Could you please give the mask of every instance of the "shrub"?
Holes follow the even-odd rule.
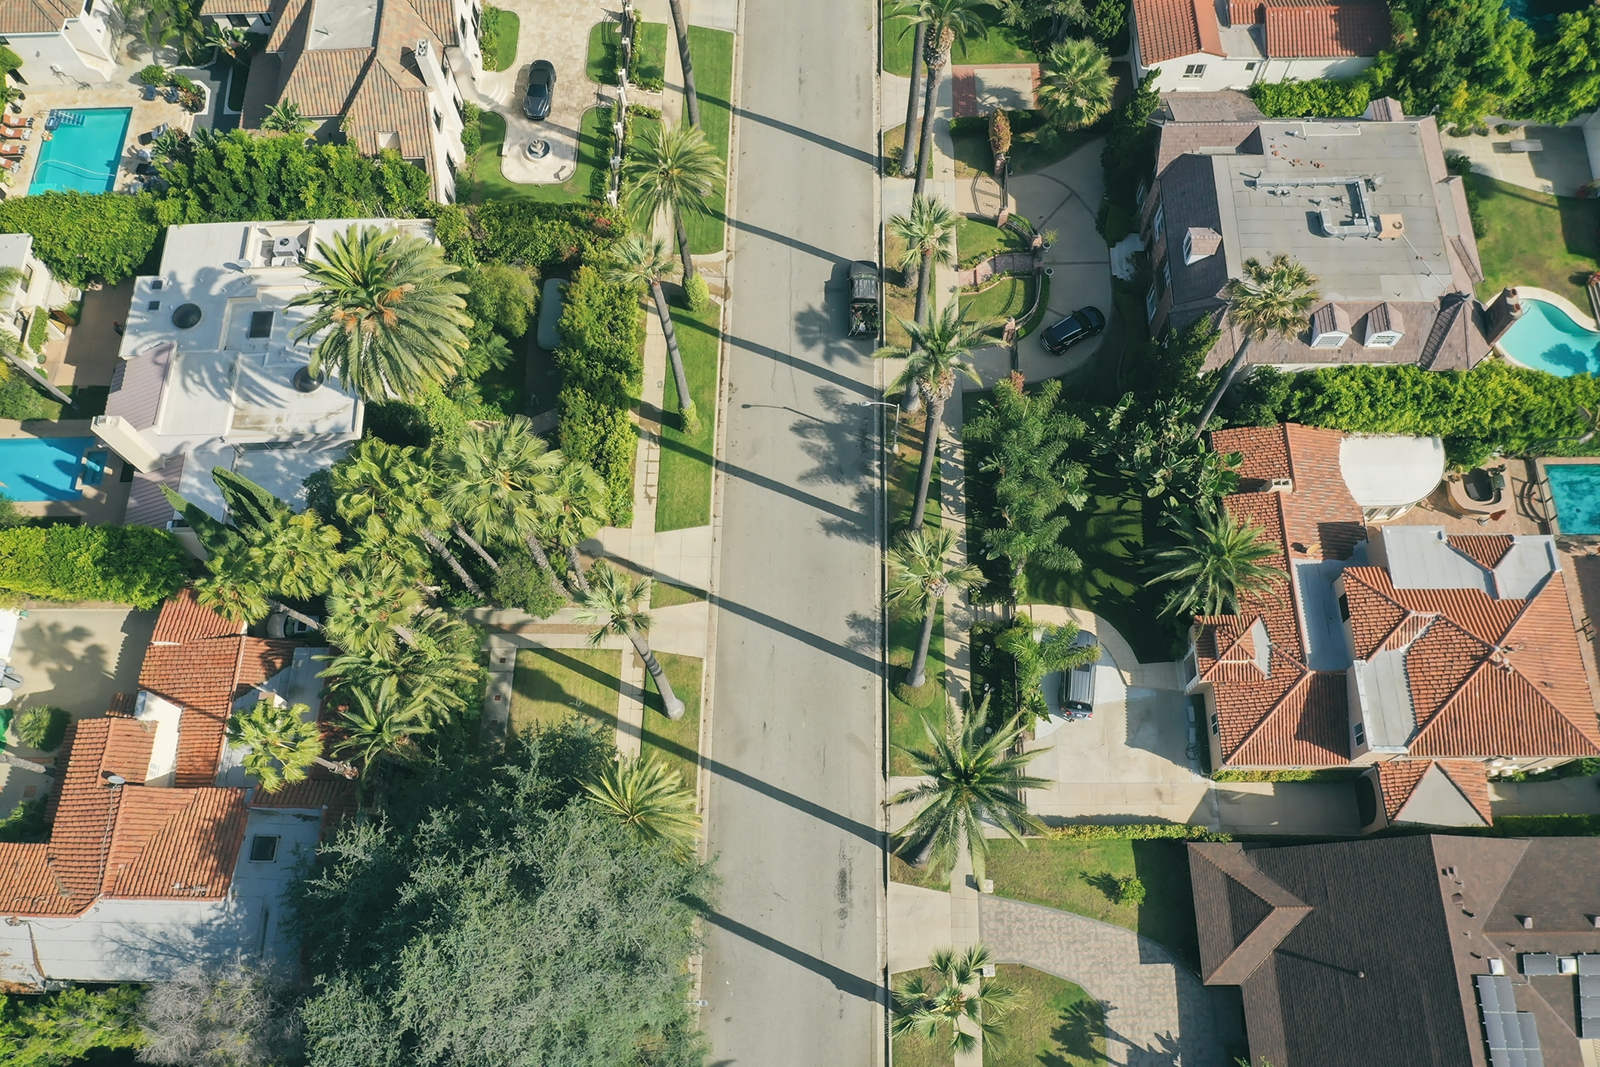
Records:
[[[989,143],[997,162],[1008,154],[1012,143],[1012,132],[1010,123],[1005,111],[998,108],[990,114],[989,129]]]
[[[1249,91],[1258,108],[1269,117],[1354,117],[1362,115],[1370,103],[1372,86],[1365,78],[1341,79],[1322,79],[1273,83],[1263,82],[1254,84]]]
[[[1097,227],[1108,244],[1114,244],[1136,229],[1138,212],[1137,191],[1148,178],[1154,162],[1157,130],[1146,121],[1160,102],[1155,86],[1159,68],[1147,73],[1143,82],[1130,99],[1114,112],[1101,156],[1106,194],[1097,215]]]
[[[1132,905],[1136,906],[1142,904],[1146,898],[1146,888],[1140,879],[1134,874],[1117,879],[1115,887],[1114,902],[1120,905]]]
[[[30,322],[27,338],[27,345],[34,353],[39,354],[43,352],[44,347],[48,340],[48,326],[49,316],[45,309],[36,309]]]
[[[181,73],[173,72],[168,79],[170,84],[176,87],[181,91],[187,93],[194,93],[198,92],[198,87],[194,81]]]
[[[463,125],[462,138],[463,148],[469,155],[478,151],[482,144],[481,109],[478,105],[467,101],[463,106]]]
[[[168,83],[168,72],[159,64],[152,63],[141,69],[137,78],[144,84],[150,86],[161,86]]]
[[[52,752],[60,746],[70,720],[68,713],[62,708],[49,705],[38,705],[23,712],[16,721],[16,729],[22,740],[31,747],[42,752]]]
[[[143,526],[76,526],[56,525],[47,527],[16,527],[0,530],[0,588],[22,596],[61,601],[102,601],[129,604],[139,608],[152,608],[182,587],[195,562],[175,537],[165,531]]]
[[[583,202],[566,204],[494,200],[475,208],[473,218],[482,235],[476,255],[485,260],[527,265],[547,277],[557,267],[581,262],[597,248],[608,243],[627,230],[621,212],[602,203]]]
[[[19,421],[54,420],[60,417],[62,405],[41,393],[27,376],[15,371],[0,384],[0,419],[10,419]]]
[[[435,205],[434,222],[435,236],[443,249],[447,259],[452,263],[463,268],[470,268],[477,265],[472,222],[466,210],[457,204]]]
[[[45,817],[45,800],[39,799],[20,802],[4,820],[0,820],[0,843],[44,843],[50,839],[50,826]],[[0,1050],[4,1049],[4,1039],[0,1036]],[[0,1025],[0,1034],[4,1034],[3,1025]]]
[[[554,353],[555,359],[564,372],[563,387],[581,389],[603,403],[615,407],[628,407],[642,384],[642,347],[644,340],[644,321],[638,291],[632,286],[605,282],[594,268],[581,267],[564,292],[559,329],[565,344]]]
[[[536,280],[527,270],[504,264],[485,264],[472,271],[463,280],[470,286],[466,298],[468,311],[475,320],[488,323],[512,337],[521,337],[526,333],[532,317],[536,314],[538,303]]]
[[[1141,840],[1172,839],[1208,842],[1225,842],[1233,840],[1230,834],[1211,831],[1207,827],[1187,824],[1155,823],[1137,824],[1075,824],[1049,828],[1046,835],[1050,839],[1090,840],[1108,840],[1112,839]]]
[[[0,997],[0,1061],[15,1067],[48,1067],[90,1061],[87,1054],[96,1049],[134,1049],[146,1043],[139,1022],[141,992],[138,986],[122,985],[93,991],[79,987],[40,996]],[[113,1062],[114,1057],[93,1057],[92,1062]]]
[[[559,436],[560,447],[566,456],[589,463],[606,482],[612,525],[622,527],[632,523],[633,470],[637,447],[637,434],[627,409],[604,404],[582,389],[569,388],[563,390],[558,399],[560,411]]]
[[[1314,782],[1336,783],[1349,782],[1361,776],[1362,770],[1345,767],[1335,768],[1271,770],[1219,769],[1211,774],[1212,780],[1219,782]]]
[[[10,198],[0,203],[0,233],[31,233],[34,238],[34,251],[58,279],[81,288],[94,278],[111,285],[133,275],[150,254],[162,232],[155,218],[155,202],[149,194],[91,194],[69,191]],[[279,217],[308,217],[302,214]]]
[[[567,598],[555,589],[549,577],[527,553],[516,553],[500,559],[500,573],[496,576],[491,592],[493,601],[500,605],[521,610],[536,617],[543,618],[550,616],[566,604]]]
[[[687,281],[683,287],[686,302],[689,310],[697,313],[709,308],[711,301],[708,286],[703,276],[697,273]]]

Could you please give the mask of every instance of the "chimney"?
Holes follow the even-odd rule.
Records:
[[[1518,921],[1524,929],[1530,930],[1534,928],[1534,918],[1530,915],[1525,915],[1521,916],[1517,916]]]

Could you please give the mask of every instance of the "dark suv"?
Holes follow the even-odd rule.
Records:
[[[532,120],[541,120],[547,118],[550,112],[556,76],[554,67],[549,61],[539,60],[530,65],[526,93],[523,106],[525,116]]]
[[[1044,332],[1041,339],[1045,348],[1053,354],[1060,354],[1077,343],[1100,334],[1105,326],[1105,317],[1099,309],[1089,306],[1080,309],[1051,326]]]

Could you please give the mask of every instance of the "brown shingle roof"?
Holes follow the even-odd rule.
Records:
[[[1372,57],[1390,44],[1390,26],[1387,8],[1381,4],[1361,3],[1330,4],[1306,0],[1267,0],[1265,11],[1266,52],[1272,58],[1329,57]]]
[[[15,34],[48,33],[60,31],[68,20],[77,17],[83,8],[78,0],[0,0],[0,34]]]

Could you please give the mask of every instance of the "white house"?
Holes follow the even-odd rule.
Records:
[[[0,0],[0,40],[23,60],[21,68],[10,75],[15,86],[59,87],[79,83],[100,84],[112,80],[116,70],[115,48],[105,15],[114,0]]]
[[[396,228],[432,240],[432,222],[360,219],[306,222],[222,223],[170,227],[158,275],[138,277],[105,413],[92,422],[97,437],[137,469],[125,519],[126,523],[165,526],[176,516],[160,487],[168,486],[217,517],[225,517],[224,502],[209,473],[218,465],[242,474],[290,503],[303,498],[303,479],[336,463],[362,434],[364,404],[334,377],[319,385],[307,374],[314,341],[295,339],[295,331],[314,313],[311,307],[290,307],[292,299],[313,288],[303,265],[320,243],[352,227]]]
[[[1347,0],[1325,3],[1303,0],[1132,0],[1133,58],[1136,77],[1142,80],[1151,68],[1161,70],[1155,86],[1160,92],[1244,89],[1256,83],[1351,77],[1372,64],[1374,56],[1391,42],[1388,8],[1379,0]]]

